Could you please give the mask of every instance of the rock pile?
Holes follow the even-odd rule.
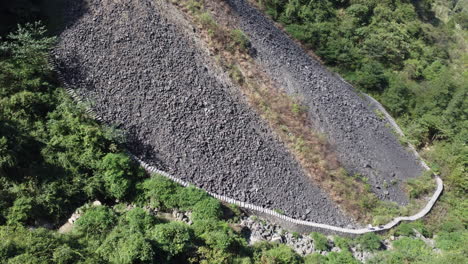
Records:
[[[407,199],[400,185],[394,183],[421,175],[423,170],[415,156],[403,148],[387,126],[386,122],[378,117],[365,99],[361,98],[355,90],[338,76],[332,73],[310,56],[258,10],[252,7],[247,0],[226,0],[231,9],[230,16],[235,18],[239,27],[248,35],[252,48],[255,52],[255,60],[265,68],[270,77],[281,85],[287,93],[300,98],[307,107],[312,121],[317,130],[327,135],[334,147],[342,165],[351,173],[358,173],[368,178],[373,190],[381,199],[394,201],[402,204],[406,203]]]
[[[70,19],[76,20],[62,33],[54,54],[57,67],[67,86],[74,88],[81,97],[89,100],[92,108],[106,123],[114,125],[127,133],[127,145],[130,151],[146,162],[208,191],[272,209],[281,209],[287,216],[345,227],[351,222],[323,192],[309,180],[298,163],[265,124],[249,107],[225,75],[215,67],[195,41],[195,34],[172,7],[163,5],[162,1],[140,0],[101,1],[92,0],[85,5],[73,0],[69,3]]]

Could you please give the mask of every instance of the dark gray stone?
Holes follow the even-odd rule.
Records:
[[[55,52],[58,69],[67,87],[73,87],[80,96],[89,100],[94,111],[108,124],[113,124],[127,133],[127,145],[130,151],[146,162],[208,191],[261,206],[268,199],[268,209],[282,209],[288,216],[298,218],[308,210],[307,219],[316,222],[344,226],[352,223],[306,175],[298,163],[272,133],[269,128],[248,106],[237,90],[212,63],[194,41],[191,31],[169,6],[160,7],[157,0],[134,0],[108,1],[90,0],[86,6],[79,6],[75,0],[70,2],[70,18],[76,20],[61,36]],[[73,17],[76,12],[80,17]]]

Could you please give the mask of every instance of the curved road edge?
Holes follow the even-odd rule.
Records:
[[[319,231],[327,233],[332,233],[346,235],[359,235],[371,232],[380,232],[389,230],[403,221],[414,221],[422,218],[430,211],[440,196],[443,190],[443,182],[438,175],[434,175],[437,185],[436,190],[424,208],[414,215],[405,217],[396,217],[390,222],[382,226],[362,228],[357,229],[340,227],[296,219],[280,214],[272,210],[251,204],[235,200],[231,198],[208,192],[207,193],[217,199],[240,207],[247,210],[260,213],[267,217],[271,220],[292,229],[302,232]],[[147,172],[159,174],[185,187],[193,185],[175,177],[146,163],[130,153],[131,157],[135,159]],[[403,132],[382,105],[369,95],[364,94],[374,106],[378,108],[386,117],[390,123],[400,135],[404,136]],[[79,96],[70,88],[64,88],[76,102],[83,102]],[[409,144],[410,148],[419,159],[424,168],[430,170],[426,163],[421,159],[419,154],[413,146]],[[102,118],[98,116],[88,107],[85,111],[97,120],[102,122]]]

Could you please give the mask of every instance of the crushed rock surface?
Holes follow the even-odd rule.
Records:
[[[71,21],[69,26],[61,35],[53,56],[65,86],[74,88],[79,95],[90,102],[92,108],[106,123],[114,125],[127,133],[127,145],[130,151],[145,161],[179,178],[211,192],[272,209],[281,209],[289,216],[321,223],[343,226],[352,225],[352,220],[343,214],[327,195],[309,180],[298,163],[278,140],[268,127],[248,106],[222,72],[213,67],[206,55],[193,38],[182,25],[184,21],[167,7],[156,1],[146,0],[88,0],[86,5],[79,1],[70,1],[67,12]]]
[[[262,12],[253,7],[245,0],[224,0],[230,6],[230,15],[234,17],[240,27],[248,36],[252,45],[252,52],[255,56],[255,60],[266,69],[266,73],[275,81],[281,85],[288,94],[301,98],[308,109],[309,115],[316,129],[327,136],[335,151],[342,166],[350,173],[363,175],[368,178],[373,191],[380,199],[405,204],[408,200],[402,189],[402,184],[392,184],[393,182],[400,183],[406,179],[417,177],[424,171],[416,157],[402,146],[392,132],[390,128],[386,127],[387,122],[380,119],[369,105],[369,102],[364,99],[347,83],[337,75],[332,73],[310,56],[297,44],[293,41],[268,18],[264,16]]]

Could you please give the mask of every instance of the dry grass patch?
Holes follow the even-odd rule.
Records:
[[[393,203],[382,202],[371,192],[371,188],[364,178],[357,175],[349,175],[340,165],[332,148],[328,143],[325,136],[314,131],[310,122],[307,109],[301,102],[301,97],[291,97],[281,90],[259,67],[249,55],[249,41],[246,35],[239,29],[231,29],[225,24],[218,23],[204,6],[204,1],[184,0],[176,0],[172,2],[180,8],[199,30],[199,35],[215,58],[217,63],[225,70],[233,82],[237,83],[246,99],[251,106],[269,125],[278,137],[299,162],[310,179],[328,193],[331,199],[335,202],[345,211],[359,221],[368,223],[381,224],[389,218],[414,210],[403,209]],[[209,3],[215,5],[223,5],[223,3]]]

